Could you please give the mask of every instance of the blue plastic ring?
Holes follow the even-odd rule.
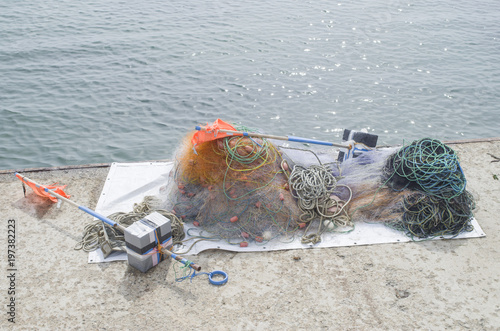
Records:
[[[222,271],[214,271],[209,274],[209,282],[214,285],[219,285],[217,286],[224,285],[228,280],[228,276],[226,272]],[[215,275],[221,275],[225,278],[223,280],[217,281],[212,278]]]

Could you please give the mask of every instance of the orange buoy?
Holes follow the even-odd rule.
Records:
[[[201,226],[200,225],[198,221],[193,221],[193,225],[197,227]]]
[[[255,239],[257,242],[262,242],[264,240],[263,237],[260,236],[256,236]]]
[[[238,216],[234,216],[230,218],[230,222],[233,223],[238,221]]]
[[[244,238],[249,238],[249,234],[246,232],[241,232],[241,236]]]
[[[299,228],[304,228],[306,225],[306,223],[300,223],[299,226]]]
[[[242,242],[240,242],[240,247],[248,247],[248,242],[244,241]]]

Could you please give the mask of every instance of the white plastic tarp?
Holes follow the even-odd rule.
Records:
[[[106,216],[116,212],[128,212],[132,211],[134,203],[140,203],[146,195],[158,195],[160,188],[167,183],[173,166],[173,162],[141,162],[139,163],[112,163],[105,184],[96,208],[97,212]],[[305,244],[300,243],[300,236],[296,236],[291,242],[275,239],[265,243],[250,242],[247,248],[224,241],[201,241],[195,244],[186,255],[195,255],[207,249],[218,249],[241,252],[270,251],[274,250],[297,249],[321,247],[332,247],[407,242],[412,240],[403,233],[381,224],[357,222],[353,231],[346,233],[336,233],[328,232],[323,234],[321,242],[315,245]],[[101,250],[97,250],[89,253],[89,263],[105,262],[117,260],[126,260],[126,253],[114,253],[104,260]],[[473,218],[472,223],[474,229],[470,232],[463,233],[453,239],[481,237],[485,236],[477,221]],[[185,246],[177,249],[180,253],[184,251],[193,243],[188,241]],[[185,231],[195,226],[189,224],[185,224]],[[439,237],[432,240],[445,239]]]

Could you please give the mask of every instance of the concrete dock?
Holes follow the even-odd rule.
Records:
[[[58,209],[55,204],[43,202],[28,189],[24,197],[21,182],[9,171],[0,171],[0,216],[3,232],[0,236],[1,258],[0,290],[2,294],[0,330],[43,330],[190,330],[194,329],[217,330],[500,330],[500,162],[495,162],[500,155],[500,139],[487,139],[449,144],[458,152],[467,181],[467,187],[477,198],[475,217],[487,236],[482,238],[444,240],[322,249],[295,250],[258,253],[235,253],[215,250],[204,252],[193,258],[205,271],[222,270],[229,274],[229,282],[223,286],[214,286],[202,275],[190,281],[176,282],[172,261],[164,261],[146,273],[134,269],[125,262],[87,264],[87,253],[72,249],[81,237],[84,226],[92,217],[65,203]],[[103,165],[94,167],[73,167],[27,171],[22,173],[41,184],[66,184],[73,200],[90,208],[95,208],[109,168]]]

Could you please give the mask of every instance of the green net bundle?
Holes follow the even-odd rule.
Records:
[[[472,215],[472,211],[475,207],[473,198],[469,192],[465,191],[458,196],[448,200],[439,198],[425,193],[417,192],[404,199],[404,213],[402,219],[390,224],[393,227],[404,232],[410,237],[423,238],[442,236],[455,236],[465,231],[472,231],[473,228],[470,222]]]
[[[455,236],[464,231],[471,231],[473,227],[470,223],[473,217],[473,211],[475,207],[474,199],[471,193],[466,190],[466,179],[460,166],[458,156],[454,150],[437,140],[428,138],[413,141],[410,145],[404,146],[395,153],[388,159],[384,169],[384,177],[387,184],[395,191],[408,191],[413,193],[404,199],[404,211],[401,218],[391,223],[393,227],[405,232],[410,236],[420,238],[426,238],[446,235]]]

